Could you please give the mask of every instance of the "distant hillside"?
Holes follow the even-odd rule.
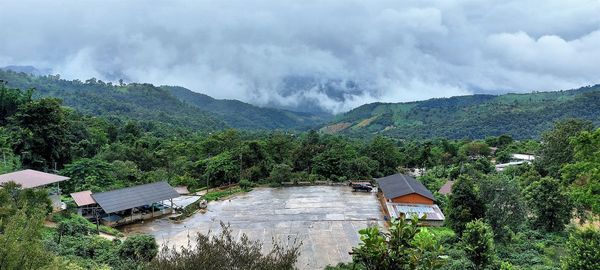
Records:
[[[234,100],[217,100],[205,95],[196,93],[184,88],[167,86],[159,87],[149,84],[137,84],[137,83],[118,85],[93,79],[82,82],[78,80],[71,81],[62,79],[58,76],[36,76],[22,72],[18,73],[10,70],[0,70],[0,79],[8,82],[7,86],[24,89],[36,88],[34,95],[38,97],[56,97],[62,99],[65,105],[73,108],[85,114],[120,117],[145,121],[156,121],[170,126],[189,128],[194,130],[211,131],[229,127],[245,129],[271,129],[280,128],[289,129],[316,126],[323,122],[322,118],[310,114],[296,113],[282,110],[262,108]]]
[[[304,129],[317,126],[332,118],[326,115],[322,115],[307,113],[294,112],[280,109],[266,108],[259,107],[236,100],[219,100],[203,94],[194,92],[186,88],[174,86],[161,86],[181,101],[194,106],[202,110],[214,113],[227,124],[233,127],[245,129]]]
[[[371,136],[375,134],[381,134],[401,138],[428,138],[443,137],[456,139],[465,138],[482,138],[492,135],[509,134],[516,138],[534,138],[539,136],[542,131],[550,128],[553,122],[563,118],[579,118],[593,121],[595,125],[600,125],[600,84],[575,90],[552,92],[538,92],[526,94],[484,95],[463,96],[448,98],[432,99],[424,101],[401,103],[375,103],[363,105],[337,117],[333,122],[320,130],[329,133],[346,134],[356,136]]]

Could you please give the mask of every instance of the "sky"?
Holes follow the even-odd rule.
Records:
[[[261,106],[282,107],[302,111],[344,112],[363,104],[374,102],[400,102],[478,93],[530,92],[569,89],[600,83],[600,0],[489,1],[481,0],[462,1],[444,0],[439,1],[317,0],[287,0],[143,1],[60,1],[0,0],[0,65],[31,65],[41,69],[48,69],[64,78],[84,80],[93,77],[107,81],[147,82],[162,85],[177,85],[218,98],[237,99]]]

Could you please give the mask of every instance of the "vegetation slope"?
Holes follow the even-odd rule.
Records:
[[[198,131],[210,132],[227,128],[233,128],[257,130],[308,128],[323,122],[321,116],[304,113],[298,113],[276,109],[262,108],[235,100],[220,100],[180,87],[164,86],[160,87],[150,84],[126,83],[114,84],[94,79],[89,79],[84,82],[77,80],[65,80],[56,75],[38,76],[7,70],[0,70],[0,80],[6,81],[8,87],[24,89],[35,88],[34,98],[49,97],[60,98],[66,106],[71,107],[84,114],[89,115],[112,117],[157,123],[169,127],[183,128]]]
[[[324,132],[346,134],[357,136],[369,136],[373,134],[378,134],[401,138],[433,138],[440,137],[453,139],[472,138],[482,138],[504,134],[508,134],[517,139],[532,138],[538,138],[542,131],[547,130],[558,120],[568,118],[576,118],[590,120],[597,126],[600,122],[600,84],[567,91],[547,92],[537,92],[526,94],[484,95],[475,95],[433,99],[422,101],[403,103],[374,103],[363,105],[337,117],[333,122],[322,128]]]

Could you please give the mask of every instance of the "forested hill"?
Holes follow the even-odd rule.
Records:
[[[441,137],[457,139],[464,138],[482,138],[495,135],[508,134],[518,139],[531,138],[537,138],[543,130],[549,129],[555,121],[565,118],[577,118],[591,120],[597,127],[600,123],[600,85],[595,85],[574,90],[551,92],[538,92],[526,94],[486,95],[476,95],[434,99],[423,101],[403,103],[375,103],[363,105],[337,117],[331,124],[322,128],[323,132],[332,133],[347,134],[355,136],[370,136],[374,134],[381,134],[401,138],[430,138]]]
[[[168,126],[188,128],[194,130],[210,132],[228,127],[246,129],[291,129],[317,126],[324,122],[321,117],[302,113],[297,113],[275,109],[262,108],[234,100],[218,100],[202,94],[196,93],[184,88],[167,86],[160,87],[149,84],[132,83],[128,84],[118,84],[106,83],[95,79],[91,79],[84,82],[77,80],[64,80],[52,75],[38,76],[7,70],[0,70],[0,80],[8,81],[6,86],[23,89],[35,88],[34,97],[54,97],[62,99],[64,105],[71,107],[85,114],[132,119],[143,121],[157,122]]]
[[[224,120],[227,124],[233,127],[245,129],[306,129],[317,126],[326,122],[326,120],[331,119],[330,116],[298,112],[294,112],[286,110],[270,108],[265,108],[259,107],[236,100],[225,100],[215,99],[207,95],[197,93],[183,87],[171,86],[160,86],[181,101],[209,112],[215,113],[219,118]]]

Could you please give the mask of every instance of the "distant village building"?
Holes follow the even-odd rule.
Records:
[[[535,160],[535,156],[534,155],[524,154],[513,154],[512,153],[510,162],[507,163],[497,164],[495,166],[496,171],[500,172],[507,168],[507,167],[512,166],[524,164],[528,164]]]
[[[454,183],[454,181],[447,181],[438,191],[439,194],[446,195],[450,195],[451,193],[452,188]]]
[[[96,193],[89,191],[84,191],[70,194],[78,207],[78,213],[87,218],[101,223],[108,226],[117,226],[126,224],[141,220],[145,220],[169,214],[173,212],[173,199],[180,196],[178,192],[166,182],[155,182],[111,191]],[[169,201],[170,205],[162,202]]]
[[[49,197],[52,202],[52,206],[55,211],[57,211],[65,208],[65,205],[61,202],[60,197],[61,193],[60,188],[60,182],[71,179],[68,177],[62,176],[29,169],[28,169],[0,175],[0,186],[1,186],[9,182],[15,182],[25,189],[32,188],[47,188],[49,192]]]
[[[511,156],[511,160],[514,161],[531,161],[535,160],[535,156],[534,155],[526,154],[512,154]]]
[[[395,174],[385,177],[376,179],[379,187],[380,196],[383,198],[384,207],[391,218],[403,218],[410,219],[416,216],[421,219],[422,224],[430,226],[442,226],[445,218],[441,210],[434,202],[435,199],[432,193],[421,183],[414,178],[408,175],[399,174]]]

